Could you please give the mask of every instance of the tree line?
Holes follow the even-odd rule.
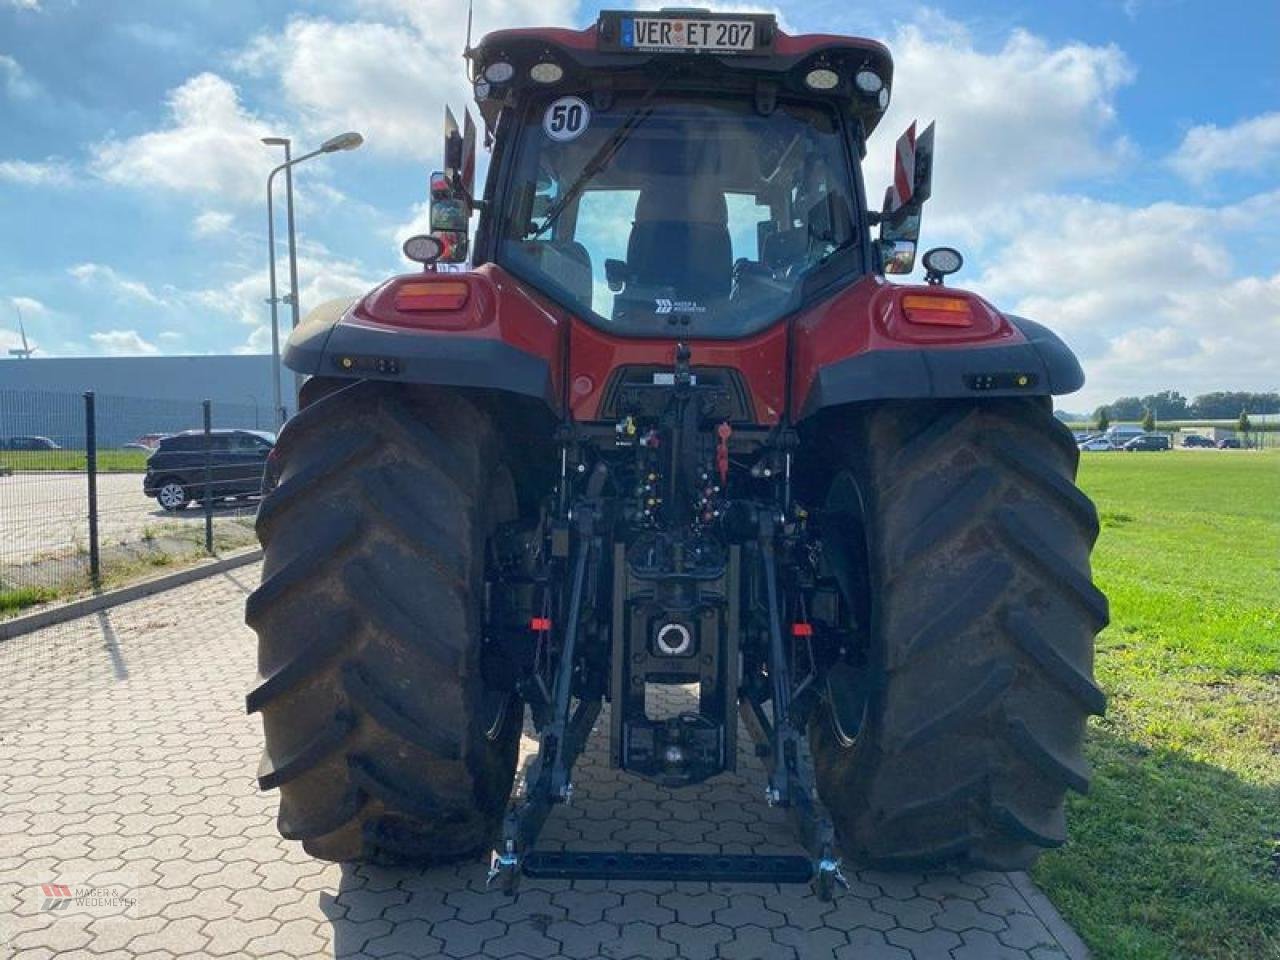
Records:
[[[1178,391],[1168,390],[1145,396],[1121,397],[1094,410],[1093,419],[1113,421],[1142,421],[1150,417],[1155,420],[1220,419],[1237,419],[1242,413],[1253,414],[1280,413],[1280,393],[1274,392],[1261,393],[1238,391],[1221,391],[1204,394],[1189,400]]]

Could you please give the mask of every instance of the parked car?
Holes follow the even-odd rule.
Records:
[[[1218,449],[1242,449],[1244,445],[1238,437],[1228,437],[1218,441],[1216,445]]]
[[[60,445],[51,439],[43,436],[17,436],[9,439],[7,449],[14,451],[34,451],[57,450],[62,449]]]
[[[1139,451],[1164,451],[1172,449],[1169,436],[1158,434],[1146,434],[1135,438],[1125,443],[1122,449],[1130,452]]]
[[[1202,448],[1213,449],[1216,445],[1212,439],[1201,435],[1193,434],[1182,437],[1181,446],[1185,448]]]
[[[1104,452],[1116,449],[1106,437],[1102,436],[1097,436],[1080,443],[1078,447],[1081,451],[1090,452]]]
[[[181,510],[194,501],[202,500],[205,488],[206,440],[204,432],[194,430],[162,437],[155,451],[148,459],[143,485],[145,495],[156,499],[164,510],[174,512]],[[215,499],[255,496],[261,493],[265,464],[274,446],[275,436],[263,431],[228,429],[211,430],[208,449],[211,483],[211,496]]]

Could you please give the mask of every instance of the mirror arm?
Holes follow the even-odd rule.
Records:
[[[471,195],[465,188],[462,182],[461,174],[454,170],[451,186],[458,196],[465,200],[469,208],[475,211],[482,211],[486,209],[486,202]]]

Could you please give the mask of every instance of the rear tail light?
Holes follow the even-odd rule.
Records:
[[[413,282],[404,284],[397,288],[393,302],[396,310],[403,312],[456,311],[463,308],[468,301],[470,289],[465,281],[440,281]]]
[[[905,295],[900,303],[906,319],[913,323],[939,326],[968,327],[974,324],[970,301],[963,297],[943,296],[928,294]]]

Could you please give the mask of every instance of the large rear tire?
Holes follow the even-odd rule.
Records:
[[[523,712],[518,699],[485,689],[480,672],[486,543],[496,524],[515,516],[516,502],[510,475],[501,464],[497,434],[485,413],[457,393],[360,382],[317,399],[286,425],[276,448],[280,482],[262,501],[256,527],[265,552],[262,582],[246,603],[246,620],[259,636],[259,684],[247,697],[247,708],[263,715],[266,746],[258,776],[263,789],[280,788],[279,831],[317,857],[337,861],[449,861],[485,851],[510,796]]]
[[[816,713],[809,732],[820,795],[831,814],[844,852],[863,861],[906,866],[959,862],[997,869],[1025,869],[1043,849],[1065,842],[1064,797],[1067,788],[1085,792],[1091,775],[1081,752],[1087,716],[1102,713],[1106,699],[1092,678],[1094,636],[1108,621],[1107,599],[1091,584],[1089,555],[1099,529],[1094,505],[1073,485],[1079,455],[1071,437],[1041,400],[895,404],[869,411],[841,438],[845,468],[832,486],[833,512],[859,513],[856,522],[830,524],[833,530],[859,531],[857,544],[833,535],[823,545],[844,560],[866,564],[871,616],[865,669],[833,669],[829,695]]]

